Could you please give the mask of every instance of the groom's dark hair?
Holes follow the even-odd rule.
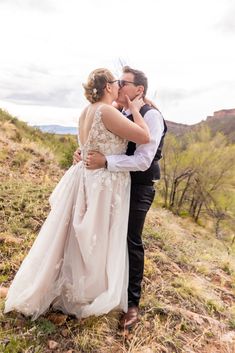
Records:
[[[135,85],[141,85],[145,88],[144,89],[143,95],[145,96],[148,88],[148,80],[146,76],[143,72],[139,70],[133,69],[132,68],[128,66],[124,66],[122,69],[123,73],[132,73],[134,76],[134,81]]]

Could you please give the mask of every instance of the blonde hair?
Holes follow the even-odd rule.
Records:
[[[88,77],[87,83],[83,85],[85,92],[84,91],[85,96],[90,103],[95,103],[101,100],[104,95],[104,91],[107,83],[115,80],[115,78],[111,72],[107,69],[103,68],[99,68],[91,72],[89,76]]]

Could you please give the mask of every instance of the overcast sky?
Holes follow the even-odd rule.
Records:
[[[118,76],[121,70],[120,62],[142,70],[147,74],[149,81],[148,97],[155,101],[167,120],[190,124],[201,121],[216,110],[235,108],[235,0],[128,0],[0,0],[0,107],[31,124],[47,124],[56,123],[64,125],[76,125],[80,110],[88,103],[83,96],[82,84],[93,69],[100,67],[108,67]]]

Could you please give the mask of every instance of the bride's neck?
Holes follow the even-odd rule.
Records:
[[[99,101],[102,103],[109,104],[107,105],[112,105],[113,101],[112,97],[104,96],[106,97],[104,97]]]

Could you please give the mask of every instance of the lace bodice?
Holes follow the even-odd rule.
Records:
[[[85,158],[89,150],[95,150],[100,152],[105,155],[112,155],[125,154],[127,146],[128,141],[119,137],[108,130],[106,128],[102,120],[102,114],[99,107],[96,111],[94,117],[87,141],[84,145],[80,144],[82,156],[83,160]]]

